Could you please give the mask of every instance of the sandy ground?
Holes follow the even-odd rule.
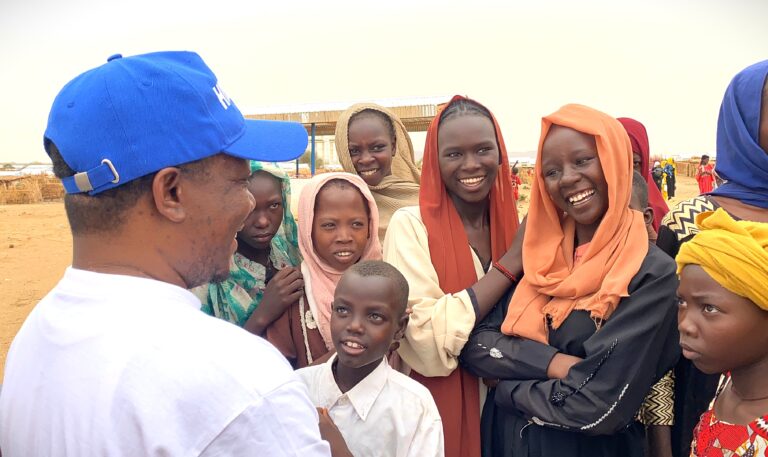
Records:
[[[11,342],[27,315],[38,301],[56,284],[71,261],[71,238],[62,202],[28,205],[0,205],[0,380],[4,369],[6,353]],[[678,195],[671,203],[697,195],[698,189],[693,178],[679,178]],[[292,195],[294,208],[303,183],[300,179],[293,187]],[[519,206],[521,216],[527,212],[528,198],[523,198]],[[527,197],[529,190],[526,185],[522,190],[521,194]]]

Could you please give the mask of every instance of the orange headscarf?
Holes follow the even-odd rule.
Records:
[[[431,123],[427,133],[419,199],[421,216],[427,230],[430,257],[437,274],[442,291],[446,293],[458,292],[471,286],[478,281],[467,235],[458,213],[445,187],[438,164],[438,133],[440,112]],[[459,368],[449,376],[428,378],[415,374],[411,374],[431,391],[443,420],[446,457],[475,457],[480,455],[479,387],[477,378]],[[491,113],[500,155],[500,165],[495,183],[490,192],[490,222],[492,257],[495,261],[503,255],[511,244],[519,224],[512,186],[506,150],[499,126]],[[466,97],[455,96],[447,106]]]
[[[558,328],[573,309],[588,310],[593,319],[607,319],[616,308],[621,298],[628,296],[628,284],[639,270],[648,250],[648,239],[642,214],[629,208],[632,178],[632,154],[630,140],[621,124],[615,119],[601,112],[582,105],[567,105],[543,119],[528,220],[528,229],[523,244],[523,262],[525,274],[514,294],[502,330],[505,334],[514,335],[546,343],[548,339],[546,316],[550,316],[552,328]],[[596,232],[580,262],[574,267],[575,221],[563,215],[551,200],[542,181],[541,161],[543,144],[550,128],[554,124],[570,128],[595,137],[598,154],[608,187],[608,208]]]

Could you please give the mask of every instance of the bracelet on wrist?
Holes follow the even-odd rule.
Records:
[[[509,280],[513,283],[517,283],[518,281],[516,275],[513,274],[507,269],[499,263],[497,262],[493,262],[492,266],[498,270],[501,273]]]

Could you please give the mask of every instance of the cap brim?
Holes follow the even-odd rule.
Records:
[[[306,150],[308,142],[308,136],[303,124],[293,122],[245,119],[245,133],[237,140],[229,146],[225,148],[223,152],[238,157],[253,160],[275,162],[294,160],[303,154]]]

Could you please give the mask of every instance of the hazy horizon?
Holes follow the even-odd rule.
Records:
[[[7,0],[0,5],[0,78],[6,102],[0,116],[0,162],[48,162],[41,143],[49,108],[58,90],[77,74],[101,64],[113,53],[129,55],[160,50],[185,49],[200,53],[244,114],[269,106],[396,98],[431,97],[457,93],[469,95],[488,106],[499,120],[510,155],[536,151],[541,117],[568,103],[584,103],[613,115],[637,118],[648,128],[652,155],[694,155],[715,152],[715,130],[720,101],[730,79],[744,67],[768,57],[768,0],[695,0],[634,2],[601,0],[524,2],[478,1],[469,3],[388,1],[387,5],[347,1],[271,3],[238,1],[209,2],[137,0],[129,4],[104,1]],[[423,134],[416,134],[414,148],[423,150]]]

